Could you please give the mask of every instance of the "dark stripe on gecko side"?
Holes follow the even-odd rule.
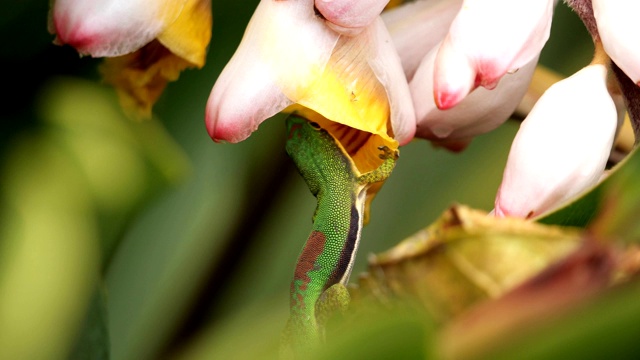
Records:
[[[303,299],[300,294],[296,294],[295,283],[297,279],[303,282],[299,289],[301,292],[305,292],[309,283],[311,282],[311,278],[308,276],[310,271],[314,270],[316,261],[324,249],[326,241],[326,236],[322,232],[316,231],[312,231],[300,255],[295,269],[294,278],[291,284],[291,292],[292,300],[299,299],[301,308],[305,306]],[[292,301],[292,305],[296,302]]]
[[[324,290],[339,282],[349,267],[355,248],[358,236],[359,226],[360,223],[359,218],[360,216],[354,203],[351,207],[349,229],[347,238],[340,254],[340,257],[333,272],[332,272],[328,282],[325,286]]]

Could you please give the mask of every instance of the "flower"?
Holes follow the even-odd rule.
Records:
[[[382,164],[379,147],[386,146],[393,151],[413,138],[415,131],[415,117],[407,83],[397,54],[382,20],[378,16],[351,36],[342,35],[327,25],[328,21],[315,13],[313,0],[280,1],[262,0],[255,11],[237,50],[213,86],[206,108],[206,128],[215,141],[239,142],[247,138],[263,121],[281,111],[295,112],[317,123],[332,134],[342,145],[361,174],[376,169]],[[383,183],[376,183],[369,188],[365,205],[365,222],[368,216],[369,205]]]
[[[216,81],[207,104],[206,125],[210,135],[216,141],[239,142],[248,137],[263,121],[281,111],[297,111],[317,122],[341,141],[362,173],[380,166],[378,146],[385,145],[392,149],[411,140],[415,131],[415,119],[408,88],[399,59],[381,19],[377,17],[354,36],[341,35],[328,26],[325,19],[315,14],[313,0],[284,1],[262,0],[258,6],[234,55]]]
[[[431,140],[435,144],[457,151],[465,148],[474,136],[493,130],[509,118],[525,93],[536,66],[539,53],[548,38],[554,1],[550,0],[524,2],[515,8],[500,0],[473,1],[451,0],[416,1],[388,12],[383,16],[401,56],[406,76],[410,81],[410,87],[417,119],[417,136]],[[511,12],[508,16],[503,16],[501,9],[507,9]]]
[[[205,61],[206,51],[211,35],[211,19],[210,0],[161,0],[157,1],[133,0],[54,0],[50,15],[50,32],[56,34],[55,43],[72,45],[81,54],[96,57],[111,57],[105,63],[102,70],[106,82],[116,86],[124,107],[139,116],[146,117],[150,115],[152,105],[160,95],[168,82],[177,79],[181,71],[189,67],[202,67]]]
[[[415,109],[417,126],[416,135],[455,151],[463,150],[474,136],[493,130],[509,117],[523,99],[535,70],[540,52],[549,36],[554,0],[527,0],[514,7],[506,0],[435,0],[415,2],[383,14],[401,57],[410,88]],[[594,1],[592,12],[590,0],[569,0],[592,33],[597,44],[597,53],[591,65],[549,89],[532,109],[514,141],[495,204],[495,215],[530,217],[546,212],[593,185],[601,178],[622,112],[620,89],[608,82],[609,60],[593,28],[597,22],[605,48],[612,47],[611,53],[618,52],[629,59],[620,60],[625,72],[639,71],[632,41],[626,40],[632,37],[635,24],[631,19],[621,23],[622,17],[611,15],[624,10],[618,2]],[[609,40],[603,31],[609,32]]]
[[[540,215],[558,206],[598,182],[602,175],[610,152],[618,123],[618,115],[614,101],[610,97],[607,87],[607,67],[600,62],[595,62],[568,78],[555,84],[545,92],[524,121],[513,142],[503,177],[495,202],[495,216],[513,216],[529,218]]]
[[[640,46],[636,45],[640,34],[640,25],[638,24],[637,17],[640,12],[640,3],[636,1],[606,0],[592,0],[593,12],[597,26],[598,32],[606,52],[611,58],[627,75],[636,84],[640,84]]]

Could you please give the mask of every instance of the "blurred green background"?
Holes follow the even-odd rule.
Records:
[[[0,177],[0,358],[41,359],[69,358],[151,359],[160,357],[197,358],[224,357],[247,358],[273,350],[288,314],[288,288],[296,258],[309,232],[315,201],[284,152],[284,124],[281,115],[264,123],[249,139],[239,144],[216,144],[208,137],[204,125],[204,106],[217,76],[234,51],[258,1],[213,1],[213,35],[205,69],[185,71],[177,82],[170,84],[155,108],[156,119],[141,124],[124,118],[112,89],[101,85],[96,68],[100,60],[79,57],[72,48],[52,45],[53,36],[47,32],[47,1],[23,0],[0,3],[0,25],[4,38],[0,56],[5,74],[0,143],[2,165]],[[382,251],[429,224],[454,201],[490,211],[517,123],[508,121],[503,127],[476,140],[460,155],[433,148],[426,141],[415,141],[402,149],[397,168],[372,205],[371,224],[365,228],[354,276],[365,269],[367,253]],[[557,9],[550,39],[540,61],[567,76],[587,64],[591,55],[591,41],[578,18],[561,3]]]

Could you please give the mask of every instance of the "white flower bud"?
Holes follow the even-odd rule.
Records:
[[[601,64],[593,64],[584,68],[572,76],[555,84],[546,91],[523,122],[513,142],[502,181],[495,202],[495,216],[534,217],[553,209],[595,184],[601,177],[612,146],[617,124],[617,114],[615,105],[608,92],[606,84],[607,69]]]

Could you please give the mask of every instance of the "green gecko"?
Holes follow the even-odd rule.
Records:
[[[331,135],[317,124],[292,114],[287,120],[288,139],[286,145],[286,151],[293,160],[313,195],[317,197],[317,206],[314,214],[312,231],[298,259],[290,291],[290,317],[287,332],[293,350],[298,353],[319,342],[324,337],[322,319],[327,308],[334,311],[340,308],[345,309],[349,301],[349,296],[345,286],[350,275],[359,243],[363,224],[364,207],[367,190],[371,184],[385,180],[392,172],[399,153],[384,146],[378,148],[383,152],[379,157],[385,161],[378,168],[365,174],[361,174],[341,144]]]

